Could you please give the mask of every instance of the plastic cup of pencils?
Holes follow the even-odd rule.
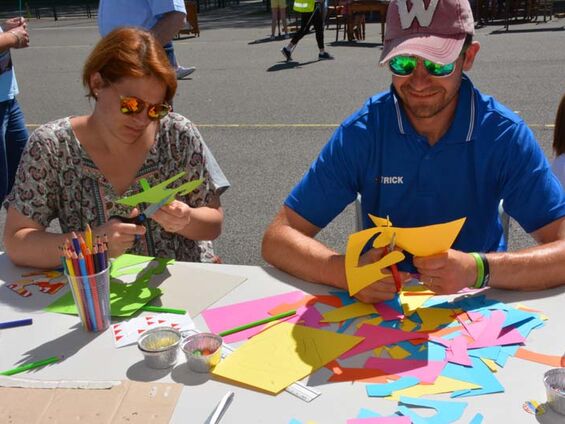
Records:
[[[107,268],[97,273],[89,275],[70,275],[66,273],[71,289],[72,294],[83,326],[86,331],[93,332],[103,331],[109,327],[111,319],[109,296],[110,267]]]

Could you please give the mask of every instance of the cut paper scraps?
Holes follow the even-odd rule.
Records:
[[[183,171],[161,183],[160,183],[152,187],[151,188],[145,179],[139,180],[143,191],[139,193],[119,199],[116,203],[134,207],[141,203],[157,203],[167,197],[171,198],[177,195],[184,195],[196,189],[204,181],[201,179],[190,181],[174,188],[167,188],[167,186],[184,176],[187,173]]]
[[[347,420],[346,424],[411,424],[410,418],[405,416],[391,416],[389,417],[380,417],[360,418],[356,418]]]
[[[345,261],[346,275],[349,292],[352,296],[369,285],[390,274],[382,272],[384,269],[403,260],[406,256],[399,251],[395,250],[382,257],[379,261],[365,265],[359,265],[361,255],[368,242],[375,237],[372,246],[376,248],[389,246],[394,234],[397,247],[416,256],[428,256],[449,250],[460,231],[466,219],[462,218],[451,222],[420,227],[408,228],[394,227],[389,220],[369,215],[376,227],[360,231],[349,236],[346,250]]]
[[[45,270],[41,271],[35,271],[22,274],[22,279],[16,281],[7,285],[7,287],[22,297],[28,297],[32,296],[31,288],[36,286],[40,293],[53,295],[59,292],[59,290],[65,286],[67,280],[63,273],[57,270]]]
[[[124,254],[111,261],[110,277],[113,281],[128,284],[140,284],[147,285],[154,276],[163,273],[168,265],[174,264],[175,260],[166,258],[157,258],[149,256],[136,255],[132,254]],[[118,280],[124,276],[123,280]]]
[[[320,368],[360,342],[361,338],[282,322],[257,335],[236,350],[218,364],[212,371],[214,375],[255,387],[274,394],[278,393],[291,384]]]
[[[462,416],[464,411],[467,406],[466,402],[441,401],[435,400],[412,398],[403,396],[400,399],[398,410],[404,415],[410,417],[413,424],[443,424],[454,423]],[[436,415],[429,417],[422,417],[406,405],[435,409],[437,411]]]
[[[417,385],[421,382],[418,378],[410,376],[406,376],[394,381],[383,384],[370,384],[366,385],[367,395],[371,397],[382,397],[391,395],[393,392]]]

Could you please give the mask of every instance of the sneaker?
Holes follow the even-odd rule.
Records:
[[[275,40],[275,35],[271,35],[270,38],[271,41]]]
[[[328,52],[322,52],[324,53],[319,53],[318,57],[320,60],[327,59],[333,59],[333,55],[332,57]]]
[[[291,54],[292,52],[286,46],[281,49],[281,53],[282,53],[286,60],[287,61],[293,60],[292,59]]]
[[[181,80],[192,74],[196,69],[195,67],[188,67],[178,66],[176,69],[176,76],[178,80]]]
[[[283,37],[284,39],[288,39],[289,38],[289,34],[287,33],[285,33]]]

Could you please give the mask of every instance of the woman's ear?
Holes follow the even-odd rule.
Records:
[[[104,80],[99,72],[96,72],[90,76],[89,83],[90,92],[93,94],[96,99],[98,97],[98,93],[100,89],[104,88],[106,84]]]

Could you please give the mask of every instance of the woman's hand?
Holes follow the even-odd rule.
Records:
[[[190,223],[191,219],[192,208],[182,202],[174,199],[172,202],[160,208],[151,218],[158,223],[165,231],[172,233],[178,233]]]
[[[93,229],[94,237],[98,236],[103,239],[105,235],[108,240],[108,255],[111,257],[117,257],[133,246],[136,236],[141,236],[145,234],[146,228],[142,225],[138,225],[131,223],[125,223],[116,218],[114,218],[102,225]],[[139,215],[139,210],[135,207],[130,214],[129,218],[133,218]]]

